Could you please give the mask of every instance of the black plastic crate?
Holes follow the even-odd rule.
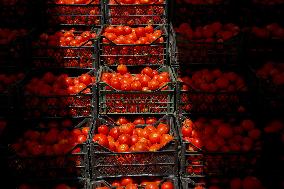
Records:
[[[30,44],[28,40],[29,34],[30,36],[30,31],[29,31],[25,29],[15,29],[1,28],[1,34],[4,36],[1,36],[0,49],[0,67],[20,67],[27,66],[28,62],[28,49]],[[2,34],[5,33],[7,34]]]
[[[33,119],[38,118],[70,117],[74,118],[87,117],[93,117],[95,113],[95,84],[91,84],[87,86],[79,92],[75,94],[53,95],[44,96],[42,95],[28,94],[25,90],[25,86],[34,78],[42,77],[46,71],[42,70],[33,70],[26,78],[22,83],[20,100],[21,102],[21,107],[24,117]],[[60,70],[57,70],[56,73],[69,73],[68,76],[71,77],[77,77],[81,73],[87,73],[95,78],[95,70],[79,70],[81,71],[75,70],[69,70],[68,72]]]
[[[205,183],[207,183],[205,179],[203,177],[199,178],[194,178],[184,177],[180,177],[181,187],[181,189],[197,189],[195,188],[202,189],[206,189],[207,184]]]
[[[179,189],[179,183],[178,178],[174,177],[175,176],[157,177],[153,177],[147,176],[141,177],[143,176],[138,176],[136,177],[131,177],[135,182],[136,184],[137,180],[141,182],[142,182],[148,179],[151,180],[161,180],[161,184],[160,182],[159,187],[160,189],[162,185],[164,182],[172,182],[173,186],[174,184],[174,189]],[[112,177],[105,177],[91,183],[91,188],[89,189],[95,189],[99,187],[106,187],[111,188],[111,182],[116,181],[121,177],[110,178]],[[143,185],[138,184],[138,186],[137,187],[142,189],[146,187]],[[127,176],[126,176],[127,178],[129,177]],[[121,178],[123,178],[122,176]]]
[[[168,23],[168,0],[157,0],[152,4],[122,4],[119,2],[115,0],[107,0],[105,5],[106,23],[108,23],[114,25],[149,25],[147,24],[162,25]]]
[[[165,85],[168,89],[163,90],[163,86],[157,90],[153,91],[124,91],[115,89],[110,86],[106,83],[101,81],[102,74],[106,72],[115,73],[110,68],[105,66],[100,68],[98,75],[98,98],[99,108],[98,113],[103,114],[173,114],[175,110],[175,99],[176,81],[176,77],[171,68],[167,66],[163,66],[156,70],[159,72],[168,72],[170,77],[170,81]]]
[[[33,66],[37,68],[81,68],[95,68],[98,64],[98,39],[97,39],[100,34],[101,30],[99,27],[94,29],[89,32],[94,32],[97,34],[97,38],[92,38],[87,41],[79,46],[53,46],[37,44],[34,44],[32,50],[32,58]],[[82,31],[75,31],[74,34],[77,35],[81,35]]]
[[[125,152],[121,153],[117,152],[113,152],[97,143],[90,141],[91,148],[90,152],[91,158],[91,179],[96,179],[104,177],[115,176],[121,176],[125,175],[132,176],[155,176],[178,175],[178,148],[179,144],[176,131],[175,124],[173,117],[166,115],[152,126],[156,126],[162,122],[166,122],[170,127],[170,134],[175,138],[159,150],[153,152],[149,151],[139,152]],[[105,124],[111,127],[117,126],[112,121],[101,118],[98,118],[96,122],[96,127],[101,124]],[[95,130],[94,129],[91,139],[93,138]],[[140,127],[144,127],[147,125],[141,125]]]
[[[77,143],[69,151],[66,145],[63,149],[61,145],[61,151],[59,152],[59,144],[58,142],[56,148],[53,146],[54,149],[47,152],[51,155],[46,155],[47,151],[42,151],[41,155],[31,155],[24,151],[18,151],[21,147],[15,142],[19,142],[21,136],[29,135],[27,133],[28,131],[31,136],[31,132],[48,133],[53,128],[38,128],[37,123],[33,122],[32,125],[28,125],[30,129],[21,133],[18,132],[15,136],[11,141],[9,145],[9,153],[7,157],[7,163],[10,171],[11,177],[18,178],[26,180],[31,179],[35,180],[54,179],[64,179],[85,178],[89,178],[89,162],[88,152],[89,148],[87,139],[84,143]],[[85,119],[73,128],[66,129],[70,131],[70,132],[85,127],[89,127],[91,131],[92,123],[92,119]],[[33,150],[39,149],[36,145]],[[63,131],[60,127],[57,131]],[[65,141],[64,140],[63,136],[61,136],[61,140]],[[55,138],[48,138],[49,141]],[[23,142],[30,142],[26,141],[22,138]],[[55,142],[50,144],[55,146]],[[55,149],[58,151],[55,154]]]
[[[210,151],[203,146],[199,146],[194,142],[190,142],[183,139],[181,128],[184,120],[189,119],[184,116],[179,116],[177,124],[179,130],[179,134],[181,142],[181,167],[180,174],[186,177],[197,178],[207,176],[218,176],[235,175],[250,174],[255,172],[255,168],[258,166],[258,162],[261,154],[261,144],[260,140],[254,142],[250,150],[246,151],[242,150],[243,146],[240,146],[240,151],[232,151],[232,147],[227,147],[227,151],[223,151],[224,146],[229,144],[228,141],[226,145],[224,138],[224,143],[222,147],[222,150],[218,149],[215,151]],[[235,118],[228,116],[229,122],[225,122],[231,127],[235,128],[239,125],[230,125],[233,124],[238,124],[240,118]],[[204,135],[205,132],[210,132],[205,130],[210,125],[206,125],[205,129],[201,129],[199,125],[194,124],[192,130],[196,132],[199,131],[199,134]],[[202,145],[202,139],[197,138],[200,142],[200,145]],[[241,140],[240,144],[243,144]],[[242,136],[241,134],[238,135]],[[193,140],[197,139],[195,138]]]
[[[34,180],[17,180],[17,184],[15,183],[13,183],[13,184],[15,188],[29,188],[33,189],[37,188],[46,189],[67,188],[85,189],[89,189],[90,185],[90,181],[87,179],[80,178],[77,178],[73,179],[52,179]]]
[[[86,4],[66,4],[64,3],[60,4],[60,2],[56,0],[50,0],[46,2],[45,7],[45,14],[46,18],[45,18],[49,24],[50,25],[59,25],[65,27],[82,27],[91,29],[94,26],[99,26],[103,25],[104,21],[103,12],[103,2],[100,0],[92,0]]]
[[[215,64],[237,64],[240,58],[241,54],[242,42],[242,38],[241,34],[239,34],[228,41],[222,42],[199,42],[191,41],[179,35],[177,36],[177,40],[179,52],[179,60],[181,65],[186,64],[186,65],[191,64],[208,64],[206,63]]]
[[[155,40],[155,41],[150,44],[116,44],[103,35],[100,38],[100,65],[115,66],[120,65],[118,64],[123,64],[131,66],[138,66],[136,65],[143,66],[153,65],[158,66],[167,64],[168,45],[169,35],[166,26],[158,26],[154,28],[154,31],[158,30],[162,30],[162,35]],[[163,39],[163,42],[159,42],[160,39]]]
[[[257,100],[252,98],[253,90],[257,90],[255,78],[251,72],[248,67],[239,68],[241,67],[231,66],[227,65],[219,69],[223,73],[234,72],[244,80],[244,90],[238,90],[233,92],[225,91],[219,91],[213,92],[203,91],[199,89],[195,89],[190,86],[189,85],[187,90],[183,89],[183,85],[181,82],[180,85],[179,107],[182,113],[186,114],[191,113],[209,113],[213,114],[224,113],[228,114],[243,113],[249,113],[253,111],[253,106]],[[204,70],[201,65],[191,65],[190,73],[193,73],[195,71]],[[209,71],[214,71],[212,70],[219,68],[213,65],[208,65],[207,67]],[[187,76],[186,74],[182,73],[182,75]]]

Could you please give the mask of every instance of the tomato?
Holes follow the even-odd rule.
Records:
[[[135,42],[137,41],[137,37],[135,33],[132,33],[127,36],[129,40],[131,40]]]
[[[145,189],[159,189],[158,185],[155,183],[148,183],[145,187]]]
[[[157,130],[154,126],[150,125],[148,125],[143,129],[147,131],[147,133],[152,133],[157,131]]]
[[[124,35],[125,34],[124,27],[122,26],[117,26],[115,29],[114,33],[118,36]]]
[[[116,77],[112,78],[110,81],[111,83],[110,84],[114,89],[118,89],[118,91],[121,87],[121,85],[119,79]]]
[[[90,128],[88,127],[83,127],[82,129],[82,133],[86,136],[87,136],[90,130]]]
[[[137,91],[138,91],[142,90],[142,86],[140,82],[139,81],[135,81],[131,83],[131,86],[132,90]]]
[[[139,139],[138,135],[132,135],[131,138],[131,145],[135,145],[139,140]]]
[[[159,132],[161,134],[165,134],[169,133],[170,129],[168,125],[166,124],[160,123],[157,127],[157,132]]]
[[[79,80],[80,82],[86,84],[84,85],[88,85],[92,83],[92,80],[90,75],[88,74],[82,74],[79,78]]]
[[[124,186],[128,186],[126,185],[133,184],[134,183],[133,179],[129,177],[124,177],[126,178],[121,179],[121,185]]]
[[[122,64],[120,64],[119,66],[118,64],[117,71],[117,72],[123,75],[129,72],[128,71],[128,70],[126,66]]]
[[[93,138],[93,142],[96,142],[101,145],[105,147],[108,147],[109,143],[108,145],[108,139],[106,135],[100,134],[96,134]]]
[[[149,137],[149,141],[153,144],[160,143],[161,134],[157,132],[154,132],[150,134]]]
[[[116,187],[121,186],[119,181],[115,181],[111,183],[113,184],[110,186]]]
[[[120,144],[125,144],[130,145],[131,143],[131,136],[128,134],[123,134],[119,136],[118,141]]]
[[[73,136],[77,136],[76,137],[82,134],[81,130],[79,129],[73,129],[71,132]]]
[[[98,133],[105,135],[108,135],[109,131],[109,129],[107,125],[100,125],[98,128]]]
[[[129,122],[125,117],[121,117],[117,120],[116,124],[118,125],[127,124]]]
[[[122,144],[118,146],[117,151],[117,152],[121,153],[124,152],[128,152],[129,150],[129,146],[126,144]]]
[[[107,33],[106,32],[105,37],[111,41],[116,41],[114,40],[118,37],[113,33]]]
[[[126,186],[125,189],[138,189],[138,185],[136,184],[130,184]]]
[[[147,75],[142,75],[141,79],[140,77],[140,82],[143,88],[144,87],[148,87],[148,84],[150,80],[151,82],[151,78]]]
[[[65,31],[67,32],[64,32],[63,36],[66,37],[74,37],[74,36],[73,32],[69,31]]]
[[[105,32],[110,33],[114,33],[115,32],[115,28],[112,26],[108,26],[107,28],[106,26]]]
[[[161,149],[162,145],[160,144],[152,144],[154,145],[150,146],[149,151],[159,151],[157,150]]]
[[[148,151],[148,147],[146,143],[144,142],[138,142],[134,145],[136,146],[134,147],[136,152]]]
[[[161,189],[174,189],[174,186],[172,182],[166,181],[168,182],[164,182],[161,186]]]
[[[174,139],[173,138],[171,135],[167,134],[164,134],[162,135],[160,140],[162,145],[165,145]]]
[[[150,25],[149,25],[145,27],[145,32],[151,34],[154,32],[154,28]]]
[[[141,125],[139,124],[144,125],[145,124],[145,120],[142,118],[136,118],[133,123],[133,124],[137,125]]]
[[[132,28],[128,26],[124,26],[124,35],[127,35],[132,33]]]
[[[149,90],[157,90],[159,87],[159,82],[157,80],[153,79],[148,83],[148,86]]]
[[[141,44],[149,44],[149,41],[147,37],[142,37],[138,39],[141,41]]]
[[[86,31],[81,34],[81,35],[84,41],[85,42],[89,40],[92,36],[90,32],[88,31]]]
[[[165,83],[169,82],[169,78],[164,75],[160,74],[157,79],[159,83]]]
[[[77,142],[81,144],[82,143],[86,142],[87,138],[85,135],[79,135],[77,139]]]
[[[135,29],[135,33],[138,38],[146,36],[145,35],[145,29],[143,27],[139,27]]]
[[[182,133],[183,137],[191,137],[192,135],[192,127],[184,126],[182,126]]]
[[[157,119],[153,117],[148,118],[146,120],[146,124],[153,124],[157,122]]]

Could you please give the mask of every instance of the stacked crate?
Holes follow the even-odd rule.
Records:
[[[98,62],[97,48],[97,41],[103,21],[103,4],[99,1],[51,1],[41,1],[38,6],[38,24],[32,32],[29,39],[31,43],[30,50],[30,71],[21,84],[19,91],[20,110],[21,120],[18,124],[24,125],[10,141],[10,153],[8,159],[8,166],[13,172],[12,177],[17,179],[17,187],[31,187],[49,188],[68,187],[88,188],[89,179],[89,158],[88,154],[89,150],[87,140],[92,127],[95,113],[95,93],[96,71],[95,66]]]
[[[172,67],[169,54],[169,44],[176,45],[169,40],[173,40],[173,33],[169,32],[170,25],[168,19],[168,0],[143,2],[107,0],[105,3],[105,12],[106,24],[103,29],[99,42],[99,67],[97,81],[98,83],[97,88],[98,116],[95,122],[95,126],[90,139],[90,161],[91,171],[92,189],[101,187],[110,188],[112,184],[123,185],[127,179],[137,184],[134,187],[146,187],[148,181],[152,187],[162,187],[169,184],[175,188],[179,188],[178,169],[178,150],[179,144],[175,121],[176,105],[176,73]],[[124,132],[120,133],[119,139],[109,140],[108,144],[104,143],[101,135],[103,126],[109,128],[108,138],[113,135],[113,131],[132,125],[135,134],[131,134],[132,138],[139,135],[140,139],[149,142],[149,135],[142,137],[136,132],[141,131],[146,131],[148,127],[155,130],[166,125],[166,129],[165,136],[171,138],[166,143],[162,144],[160,138],[158,143],[144,146],[137,146],[143,142],[132,143],[127,145],[121,144],[117,144]],[[139,81],[137,88],[135,89],[126,83],[124,86],[108,81],[118,72],[123,76],[130,74],[134,77],[140,75],[145,77],[151,80],[150,74],[158,76],[163,73],[167,75],[170,80],[153,88],[147,86],[148,79],[142,85],[137,77],[136,80]],[[139,36],[139,30],[145,31],[148,28],[147,36],[156,33],[160,33],[151,41],[142,41],[146,34]],[[116,40],[119,35],[134,35],[136,39],[129,42],[123,42]],[[147,133],[150,134],[155,131],[152,130]],[[153,182],[158,180],[158,185]],[[115,31],[117,30],[122,31],[121,33]],[[113,146],[114,143],[119,147]]]
[[[242,13],[243,2],[225,1],[181,1],[175,5],[175,10],[189,14],[181,14],[176,20],[177,44],[179,52],[179,63],[181,78],[179,98],[179,108],[178,126],[181,142],[181,165],[180,174],[183,188],[207,187],[230,188],[230,180],[238,177],[242,179],[247,175],[255,175],[260,161],[261,145],[261,129],[256,115],[251,113],[256,112],[255,106],[257,101],[253,96],[256,83],[251,71],[243,58],[244,52],[245,33],[243,29],[245,21]]]

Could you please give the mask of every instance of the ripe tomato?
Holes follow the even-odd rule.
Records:
[[[100,125],[98,128],[98,133],[105,135],[108,135],[109,131],[109,129],[107,125]]]
[[[106,26],[105,32],[110,33],[114,33],[115,32],[115,28],[112,26],[108,26],[107,28]]]
[[[87,136],[90,130],[90,128],[88,127],[83,127],[82,130],[82,134],[85,134],[83,135]]]
[[[120,134],[118,127],[113,127],[115,128],[111,128],[109,132],[109,136],[113,137],[116,141],[117,140]]]
[[[138,142],[134,145],[136,146],[134,147],[136,152],[148,151],[148,145],[144,142]]]
[[[149,25],[145,27],[145,32],[151,34],[154,32],[154,28],[150,25]]]
[[[113,184],[110,186],[117,187],[121,186],[119,181],[115,181],[111,183]]]
[[[157,132],[154,132],[150,134],[149,137],[149,141],[153,144],[160,143],[161,135],[161,134]]]
[[[148,118],[146,120],[146,124],[153,124],[157,122],[157,119],[153,117]]]
[[[134,120],[133,124],[138,125],[140,124],[143,125],[145,124],[145,120],[142,118],[138,118]]]
[[[191,137],[192,135],[192,127],[186,126],[182,126],[182,133],[183,137]]]
[[[143,27],[139,27],[135,29],[135,33],[138,38],[146,36],[145,35],[145,29]]]
[[[165,134],[169,133],[170,128],[169,127],[167,124],[160,123],[157,128],[157,132],[161,134]]]
[[[138,91],[142,90],[142,86],[140,82],[139,81],[135,81],[131,83],[131,86],[132,90],[137,91]]]
[[[90,75],[88,74],[83,74],[79,77],[79,81],[84,84],[88,86],[88,85],[92,83],[92,80]]]
[[[132,135],[131,138],[131,145],[135,145],[139,140],[139,139],[138,135]]]
[[[118,64],[117,71],[117,72],[123,75],[129,72],[128,71],[128,70],[126,66],[122,64],[120,64],[119,66]]]
[[[123,134],[119,136],[118,141],[120,144],[125,144],[130,145],[131,143],[131,136],[128,134]]]
[[[157,80],[153,79],[148,83],[148,86],[149,90],[157,90],[159,87],[159,82]]]
[[[114,40],[117,39],[117,36],[113,33],[106,33],[105,36],[108,40],[112,41],[116,41]]]
[[[127,35],[132,33],[132,28],[128,26],[124,26],[124,35]]]
[[[124,177],[126,178],[121,179],[121,185],[124,186],[128,186],[126,185],[133,184],[134,183],[133,179],[129,177]]]
[[[109,143],[108,145],[108,139],[106,135],[100,134],[96,134],[93,138],[93,142],[96,142],[101,145],[105,147],[108,147]]]
[[[148,125],[143,129],[147,131],[147,133],[152,133],[157,131],[157,130],[154,126],[150,125]]]
[[[118,125],[127,124],[129,122],[125,117],[121,117],[117,120],[116,124]]]
[[[150,80],[151,82],[151,78],[147,75],[141,75],[143,76],[139,79],[142,86],[143,87],[148,87],[148,84]]]
[[[161,189],[174,189],[174,186],[172,182],[166,181],[168,182],[164,182],[161,186]]]
[[[149,147],[149,151],[159,151],[157,150],[161,149],[162,145],[160,144],[153,144],[153,145]]]
[[[158,185],[155,183],[147,183],[149,184],[145,185],[145,189],[159,189]]]
[[[162,145],[165,145],[174,139],[173,138],[171,135],[167,134],[163,134],[160,139]]]

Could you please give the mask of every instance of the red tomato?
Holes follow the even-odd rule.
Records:
[[[165,76],[160,74],[157,79],[159,83],[165,83],[169,82],[169,79]]]
[[[109,131],[109,129],[107,125],[100,125],[98,128],[98,133],[105,135],[108,135]]]
[[[157,90],[159,87],[159,82],[157,80],[153,79],[148,83],[148,86],[149,90]]]
[[[129,122],[125,117],[121,117],[117,120],[116,124],[118,125],[127,124]]]
[[[137,152],[148,151],[148,145],[144,142],[137,142],[135,145],[135,151]]]
[[[86,136],[87,136],[90,130],[90,128],[88,127],[83,127],[82,129],[82,133]]]
[[[161,189],[174,189],[174,186],[172,182],[166,181],[168,182],[164,182],[161,186]]]
[[[126,186],[130,184],[133,184],[134,182],[132,178],[128,177],[121,179],[121,184],[122,186]]]
[[[105,37],[111,41],[113,41],[118,37],[113,33],[107,33],[106,32]]]
[[[128,26],[124,26],[124,35],[127,35],[132,33],[132,28]]]
[[[145,189],[159,189],[158,185],[155,183],[148,183],[145,187]]]
[[[116,141],[117,140],[120,134],[119,129],[118,127],[113,127],[115,128],[110,129],[109,134],[109,136],[113,137]]]
[[[118,64],[117,71],[117,72],[123,75],[129,72],[128,71],[128,70],[126,66],[122,64],[120,64],[119,66]]]
[[[150,25],[149,25],[145,27],[145,32],[151,34],[154,32],[154,28]]]
[[[79,77],[79,81],[84,84],[87,85],[91,84],[92,82],[91,76],[88,74],[83,74]]]
[[[140,80],[142,87],[148,87],[148,84],[150,80],[151,82],[151,78],[147,75],[143,75],[140,79]]]
[[[155,133],[151,133],[149,136],[149,141],[153,144],[160,143],[161,134],[157,132],[153,132]]]
[[[157,119],[153,117],[148,118],[146,120],[146,124],[153,124],[157,122]]]
[[[108,147],[109,143],[108,145],[108,139],[106,135],[100,134],[96,134],[93,138],[93,142],[96,142],[101,145],[105,147]]]
[[[118,141],[120,144],[125,144],[130,145],[131,143],[131,136],[128,134],[123,134],[119,136]]]
[[[108,26],[107,28],[106,26],[105,32],[110,33],[114,33],[115,32],[115,28],[112,26]]]
[[[135,29],[135,33],[138,38],[146,36],[145,35],[145,29],[143,27],[139,27]]]
[[[145,124],[145,120],[142,118],[138,118],[134,120],[133,124],[138,125],[140,124],[143,125]]]
[[[148,125],[143,129],[147,131],[147,133],[152,133],[157,131],[157,130],[154,126],[150,125]]]
[[[135,81],[131,83],[131,86],[132,90],[137,91],[138,91],[142,90],[142,86],[140,82],[139,81]]]
[[[135,42],[137,41],[137,37],[135,33],[132,33],[128,35],[128,39]]]
[[[168,125],[166,124],[160,123],[157,128],[157,132],[159,132],[161,134],[165,134],[169,133],[170,129]]]
[[[73,136],[77,136],[76,137],[82,134],[81,130],[79,129],[73,129],[71,132]]]
[[[138,135],[132,135],[131,138],[131,145],[135,145],[139,140],[139,139]]]
[[[119,181],[115,181],[111,183],[113,184],[111,186],[117,187],[121,186]]]
[[[191,137],[192,135],[192,127],[186,126],[182,126],[182,133],[183,137]]]
[[[165,145],[174,139],[173,138],[171,135],[167,134],[164,134],[162,135],[160,140],[162,145]]]

